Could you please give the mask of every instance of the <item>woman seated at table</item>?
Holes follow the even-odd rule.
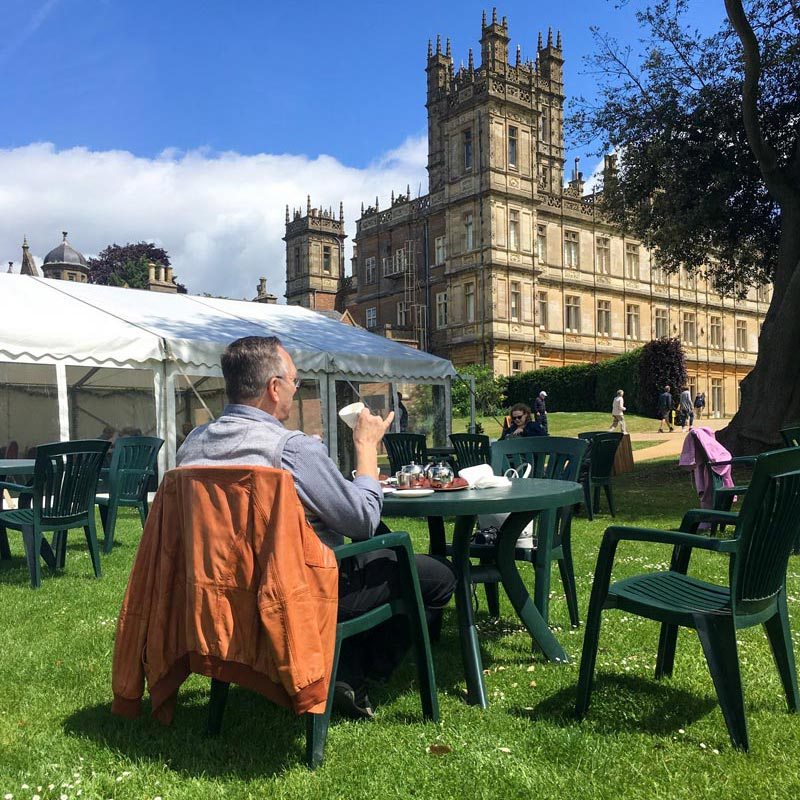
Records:
[[[539,422],[535,422],[531,420],[531,410],[526,404],[518,403],[511,407],[509,414],[510,418],[510,424],[508,424],[508,416],[500,439],[519,436],[520,437],[541,436],[546,435],[544,428]]]

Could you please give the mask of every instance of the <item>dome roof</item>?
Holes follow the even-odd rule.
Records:
[[[44,258],[44,264],[64,264],[87,267],[87,262],[84,256],[70,245],[67,240],[67,232],[63,232],[63,242],[51,250]]]

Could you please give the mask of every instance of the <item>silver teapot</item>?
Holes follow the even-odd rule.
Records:
[[[396,475],[398,483],[398,487],[405,488],[412,487],[425,477],[425,467],[418,465],[412,461],[411,464],[402,467]]]
[[[445,461],[439,461],[441,462],[429,464],[426,468],[425,474],[431,483],[432,488],[444,488],[450,485],[454,478],[454,471]]]

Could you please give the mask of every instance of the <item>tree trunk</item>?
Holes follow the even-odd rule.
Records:
[[[717,438],[735,455],[754,454],[783,445],[778,429],[789,423],[800,421],[800,234],[800,203],[784,214],[781,249],[771,305],[765,318],[759,340],[758,356],[754,368],[742,382],[740,408],[728,426],[719,433]]]

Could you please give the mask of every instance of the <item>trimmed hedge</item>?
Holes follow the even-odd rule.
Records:
[[[664,384],[669,383],[678,397],[678,388],[686,383],[685,357],[678,339],[659,339],[648,343],[643,347],[606,361],[558,367],[548,367],[512,376],[508,381],[507,400],[509,405],[519,402],[530,404],[542,389],[548,392],[548,410],[557,411],[610,411],[613,399],[618,389],[624,389],[626,407],[629,412],[654,416],[657,396]]]

